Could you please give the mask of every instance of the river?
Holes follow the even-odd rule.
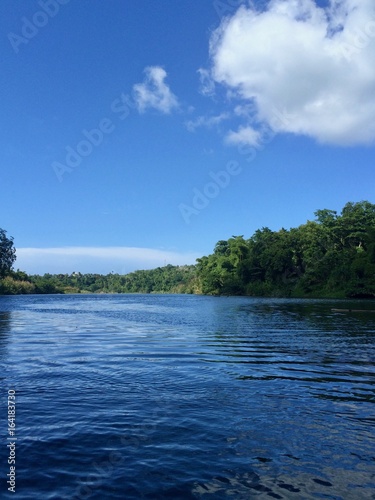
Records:
[[[57,500],[66,499],[253,499],[375,499],[375,313],[332,312],[333,308],[375,309],[375,304],[363,301],[269,299],[172,295],[85,295],[0,297],[0,358],[2,443],[0,453],[2,476],[0,498]],[[15,494],[8,490],[10,443],[15,445]],[[7,397],[15,392],[15,418],[6,427]]]

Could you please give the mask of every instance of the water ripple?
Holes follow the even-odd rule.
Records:
[[[2,392],[15,387],[17,394],[17,499],[134,499],[261,498],[304,499],[375,498],[373,441],[375,436],[375,317],[366,314],[345,315],[332,312],[333,308],[366,308],[368,304],[335,301],[140,295],[86,296],[48,296],[0,297],[0,359]],[[12,498],[3,489],[1,498]],[[3,446],[1,460],[7,460]]]

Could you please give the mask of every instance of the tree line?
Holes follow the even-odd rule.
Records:
[[[257,230],[250,239],[245,240],[241,235],[217,242],[213,254],[198,259],[197,270],[203,293],[208,294],[248,295],[255,296],[316,297],[375,297],[375,206],[367,201],[356,203],[348,202],[339,215],[336,211],[325,209],[315,211],[315,221],[308,221],[298,227],[287,230],[283,228],[278,231],[272,231],[267,227]]]
[[[12,238],[8,238],[5,231],[0,228],[0,294],[33,293],[188,293],[218,295],[236,295],[290,297],[375,297],[375,205],[367,201],[348,202],[340,213],[328,209],[318,210],[314,213],[315,219],[295,228],[273,231],[266,227],[259,229],[247,240],[242,236],[233,236],[227,240],[220,240],[216,245],[212,254],[198,258],[196,266],[165,266],[150,270],[136,271],[126,275],[112,274],[104,275],[79,273],[51,275],[28,275],[21,271],[14,271],[15,251]]]
[[[10,271],[0,282],[0,294],[45,294],[68,293],[195,293],[199,292],[196,282],[196,271],[195,266],[176,266],[169,265],[150,270],[140,270],[124,275],[111,273],[106,275],[96,274],[83,274],[76,272],[69,274],[60,274],[28,275],[21,271]]]

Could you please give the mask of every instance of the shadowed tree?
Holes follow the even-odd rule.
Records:
[[[6,235],[6,231],[0,228],[0,277],[3,277],[11,271],[13,264],[16,260],[15,249],[13,246],[13,237],[8,238]]]

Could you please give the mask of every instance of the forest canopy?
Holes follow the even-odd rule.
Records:
[[[104,275],[78,273],[53,275],[49,274],[28,276],[25,272],[11,270],[15,257],[12,238],[7,238],[4,229],[0,231],[0,293],[14,294],[19,293],[200,293],[212,295],[233,295],[299,297],[375,297],[375,205],[367,201],[348,202],[339,215],[335,210],[324,209],[315,211],[315,219],[294,228],[273,231],[266,227],[259,229],[247,240],[241,235],[218,241],[212,254],[198,258],[196,266],[167,266],[149,270],[137,271],[126,275],[112,274]]]
[[[198,259],[197,270],[203,293],[210,294],[313,297],[375,297],[375,206],[367,201],[356,203],[347,203],[338,215],[336,211],[325,209],[315,211],[315,221],[308,221],[298,227],[287,230],[283,228],[278,231],[272,231],[267,227],[257,230],[250,239],[245,240],[241,235],[217,242],[213,254]]]
[[[6,236],[7,232],[3,229],[0,228],[0,278],[4,277],[7,274],[11,271],[13,264],[16,259],[15,253],[15,249],[13,245],[13,238]]]

